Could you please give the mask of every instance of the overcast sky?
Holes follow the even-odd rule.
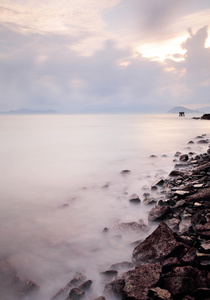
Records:
[[[0,7],[0,111],[14,110],[23,108],[43,110],[48,109],[53,109],[59,112],[78,113],[105,112],[164,112],[175,106],[181,105],[193,108],[210,105],[210,0],[70,0],[1,0]]]

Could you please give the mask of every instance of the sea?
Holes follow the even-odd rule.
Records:
[[[205,139],[210,137],[210,124],[208,120],[194,120],[191,115],[184,117],[172,114],[151,115],[137,114],[90,114],[84,115],[57,114],[53,115],[0,115],[0,164],[1,168],[0,177],[0,258],[5,258],[12,262],[21,278],[33,280],[39,285],[39,293],[27,299],[49,300],[79,272],[86,275],[87,279],[94,280],[86,299],[93,299],[102,295],[105,281],[101,273],[109,269],[111,265],[125,261],[131,261],[134,241],[143,239],[156,228],[157,223],[148,223],[148,214],[152,206],[143,204],[144,192],[152,193],[151,188],[160,178],[166,178],[174,166],[174,156],[177,150],[184,154],[189,152],[204,153],[209,145],[197,143],[197,136],[206,135]],[[138,222],[142,219],[149,229],[145,232],[128,232],[119,229],[119,224],[127,222]],[[140,204],[131,204],[129,199],[132,194],[137,194],[141,200]],[[131,172],[122,173],[123,169]],[[187,144],[192,140],[195,144]],[[161,196],[155,193],[156,198]],[[104,228],[109,229],[104,233]]]

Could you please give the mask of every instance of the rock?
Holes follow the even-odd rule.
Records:
[[[171,295],[176,297],[179,296],[181,297],[181,295],[189,293],[194,289],[194,281],[192,278],[188,277],[178,277],[175,276],[171,277],[167,277],[162,280],[162,285],[164,289],[168,290],[171,294]]]
[[[118,274],[119,273],[115,270],[108,270],[106,271],[100,273],[100,274],[110,279],[110,277],[112,281]]]
[[[203,114],[201,117],[201,119],[208,120],[210,120],[210,114]]]
[[[132,232],[137,232],[148,231],[149,229],[147,225],[142,221],[144,220],[139,220],[139,223],[135,222],[131,222],[123,223],[118,224],[117,228],[125,231]]]
[[[155,183],[155,186],[163,186],[165,182],[163,179],[161,179]]]
[[[148,196],[144,198],[143,203],[146,205],[148,205],[156,203],[157,201],[155,198]]]
[[[116,280],[115,280],[105,285],[104,294],[108,296],[120,296],[121,298],[123,290],[125,283],[124,279],[118,279]]]
[[[93,299],[96,300],[106,300],[105,297],[101,296],[100,297]]]
[[[89,289],[92,284],[92,280],[88,280],[86,281],[78,287],[80,289],[84,291]]]
[[[142,300],[147,300],[148,298],[148,291],[158,283],[162,270],[162,268],[160,264],[156,263],[157,264],[144,265],[136,267],[134,270],[126,272],[124,275],[125,285],[123,289],[123,299]]]
[[[185,201],[188,202],[196,202],[203,201],[207,200],[208,201],[210,197],[210,187],[206,188],[200,189],[192,195],[190,195],[186,197],[185,196]]]
[[[129,199],[130,202],[135,204],[139,204],[141,201],[138,195],[136,194],[132,194]]]
[[[194,144],[194,141],[189,141],[188,144]]]
[[[118,263],[111,265],[111,267],[109,268],[116,270],[133,268],[133,264],[130,262],[120,262],[122,263]]]
[[[154,221],[163,219],[165,216],[169,211],[169,207],[165,206],[161,206],[157,205],[155,206],[150,210],[148,218],[149,221]]]
[[[179,157],[181,154],[181,152],[177,151],[174,156],[175,157]]]
[[[37,291],[39,288],[39,286],[35,283],[33,281],[27,280],[29,281],[25,281],[20,288],[20,295],[24,296],[27,295],[31,294],[33,292]]]
[[[171,295],[167,290],[159,288],[160,287],[158,287],[150,289],[148,295],[149,295],[149,299],[154,300],[152,299],[157,300],[173,300],[172,296]]]
[[[199,174],[203,171],[208,171],[210,167],[210,162],[207,163],[202,165],[195,168],[194,169],[192,173],[193,173],[193,175]]]
[[[161,222],[154,232],[150,235],[141,243],[134,249],[133,254],[132,260],[134,264],[141,265],[139,264],[149,263],[160,262],[169,257],[174,256],[178,256],[182,254],[185,248],[183,244],[179,242],[177,242],[171,229],[167,226],[165,222]]]
[[[201,144],[205,144],[209,143],[209,140],[207,139],[204,139],[200,140],[196,143]]]
[[[190,264],[192,266],[196,265],[196,255],[197,249],[193,247],[191,248],[190,248],[186,254],[182,257],[180,261],[181,261],[181,263],[185,265],[189,265]]]
[[[129,170],[122,170],[121,173],[122,175],[126,175],[131,173],[131,171]]]
[[[194,293],[194,297],[195,295],[196,299],[200,299],[209,300],[210,298],[210,288],[198,288]]]
[[[169,176],[173,177],[184,176],[184,173],[180,171],[176,170],[172,170],[169,175]]]
[[[71,290],[69,294],[68,300],[78,300],[82,298],[85,294],[86,293],[82,290],[78,288],[75,288],[71,289]]]
[[[185,162],[189,160],[189,158],[188,154],[182,154],[184,155],[180,155],[179,160],[181,161],[185,161]]]
[[[86,278],[83,274],[79,273],[76,273],[76,274],[73,279],[69,281],[66,285],[57,292],[51,299],[52,300],[62,299],[62,298],[66,297],[68,292],[69,292],[70,288],[74,287],[78,287],[83,282],[87,279]]]
[[[200,235],[200,237],[208,239],[210,239],[210,222],[207,223],[203,225],[196,226],[195,230],[198,235]]]

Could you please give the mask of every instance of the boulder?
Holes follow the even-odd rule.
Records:
[[[134,270],[126,272],[124,275],[125,285],[123,289],[123,298],[124,300],[128,299],[137,300],[147,300],[148,298],[148,291],[153,287],[155,287],[158,282],[159,281],[162,270],[162,268],[160,264],[156,263],[157,264],[151,264],[147,265],[137,266]]]
[[[208,120],[210,120],[210,114],[203,114],[201,117],[201,119]]]
[[[141,201],[138,195],[136,194],[132,194],[129,199],[130,203],[139,204]]]
[[[160,262],[169,257],[182,255],[185,248],[183,244],[179,242],[177,242],[172,231],[165,222],[161,222],[154,232],[150,235],[141,243],[134,249],[132,259],[134,264],[138,265],[148,263]]]
[[[125,283],[124,279],[119,279],[115,280],[105,285],[104,294],[110,297],[113,296],[117,297],[115,296],[121,297],[122,295],[123,290]]]
[[[150,211],[148,216],[148,220],[150,221],[154,221],[163,219],[169,211],[169,207],[165,206],[161,206],[157,205],[153,207]]]
[[[71,290],[69,294],[68,300],[78,300],[82,298],[85,294],[86,293],[82,290],[78,288],[75,288],[71,289]]]
[[[162,287],[167,290],[171,293],[172,297],[182,297],[180,296],[191,292],[194,288],[195,287],[193,278],[187,277],[180,277],[175,276],[171,277],[167,277],[162,280]],[[176,299],[180,299],[182,298],[178,298]]]
[[[184,155],[180,155],[179,159],[180,161],[184,161],[185,162],[189,160],[189,158],[188,154],[182,154]]]

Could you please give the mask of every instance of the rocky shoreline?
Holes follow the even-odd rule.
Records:
[[[88,291],[95,283],[79,273],[54,295],[50,300],[76,300],[80,299],[101,300],[119,299],[128,300],[168,300],[179,299],[185,300],[210,299],[210,180],[210,147],[205,153],[198,155],[192,152],[184,153],[177,152],[174,159],[175,167],[166,179],[161,179],[152,186],[150,191],[144,193],[144,201],[145,205],[155,204],[150,211],[148,218],[149,222],[157,222],[158,226],[145,240],[134,243],[132,257],[132,262],[123,262],[112,265],[108,270],[99,275],[105,277],[104,292],[98,298],[90,297]],[[19,278],[15,269],[7,259],[1,259],[0,264],[0,276],[1,280],[0,287],[1,294],[8,290],[12,290],[10,299],[37,299],[36,294],[39,288],[37,284],[30,280],[26,281]],[[128,229],[143,231],[148,230],[147,225],[142,221],[138,222],[124,223],[119,225],[122,230]],[[209,144],[209,140],[203,135],[197,137],[188,143]],[[141,201],[137,195],[133,195],[129,200],[132,205],[138,205]],[[104,228],[102,235],[109,233],[109,228]],[[130,170],[125,170],[121,172],[129,176]],[[155,198],[153,191],[160,196]]]
[[[174,170],[172,170],[167,179],[160,179],[155,185],[151,187],[151,190],[158,190],[162,197],[154,207],[150,210],[148,220],[154,222],[160,222],[157,228],[143,241],[137,244],[132,253],[132,263],[124,262],[112,266],[108,275],[112,275],[115,279],[105,285],[103,295],[94,300],[114,299],[133,300],[164,300],[181,299],[183,300],[210,299],[210,180],[210,147],[207,152],[200,155],[190,152],[187,154],[176,153],[174,161],[176,162]],[[79,287],[70,291],[68,299],[78,299],[86,293]],[[188,143],[208,144],[209,140],[203,135],[195,138],[195,140]],[[133,269],[119,275],[118,269],[125,267],[131,268]],[[145,199],[147,199],[147,203],[153,203],[150,193],[145,193]],[[136,228],[138,223],[133,222],[126,224],[124,222],[124,227],[129,226]],[[133,201],[139,202],[138,198],[134,194]]]

